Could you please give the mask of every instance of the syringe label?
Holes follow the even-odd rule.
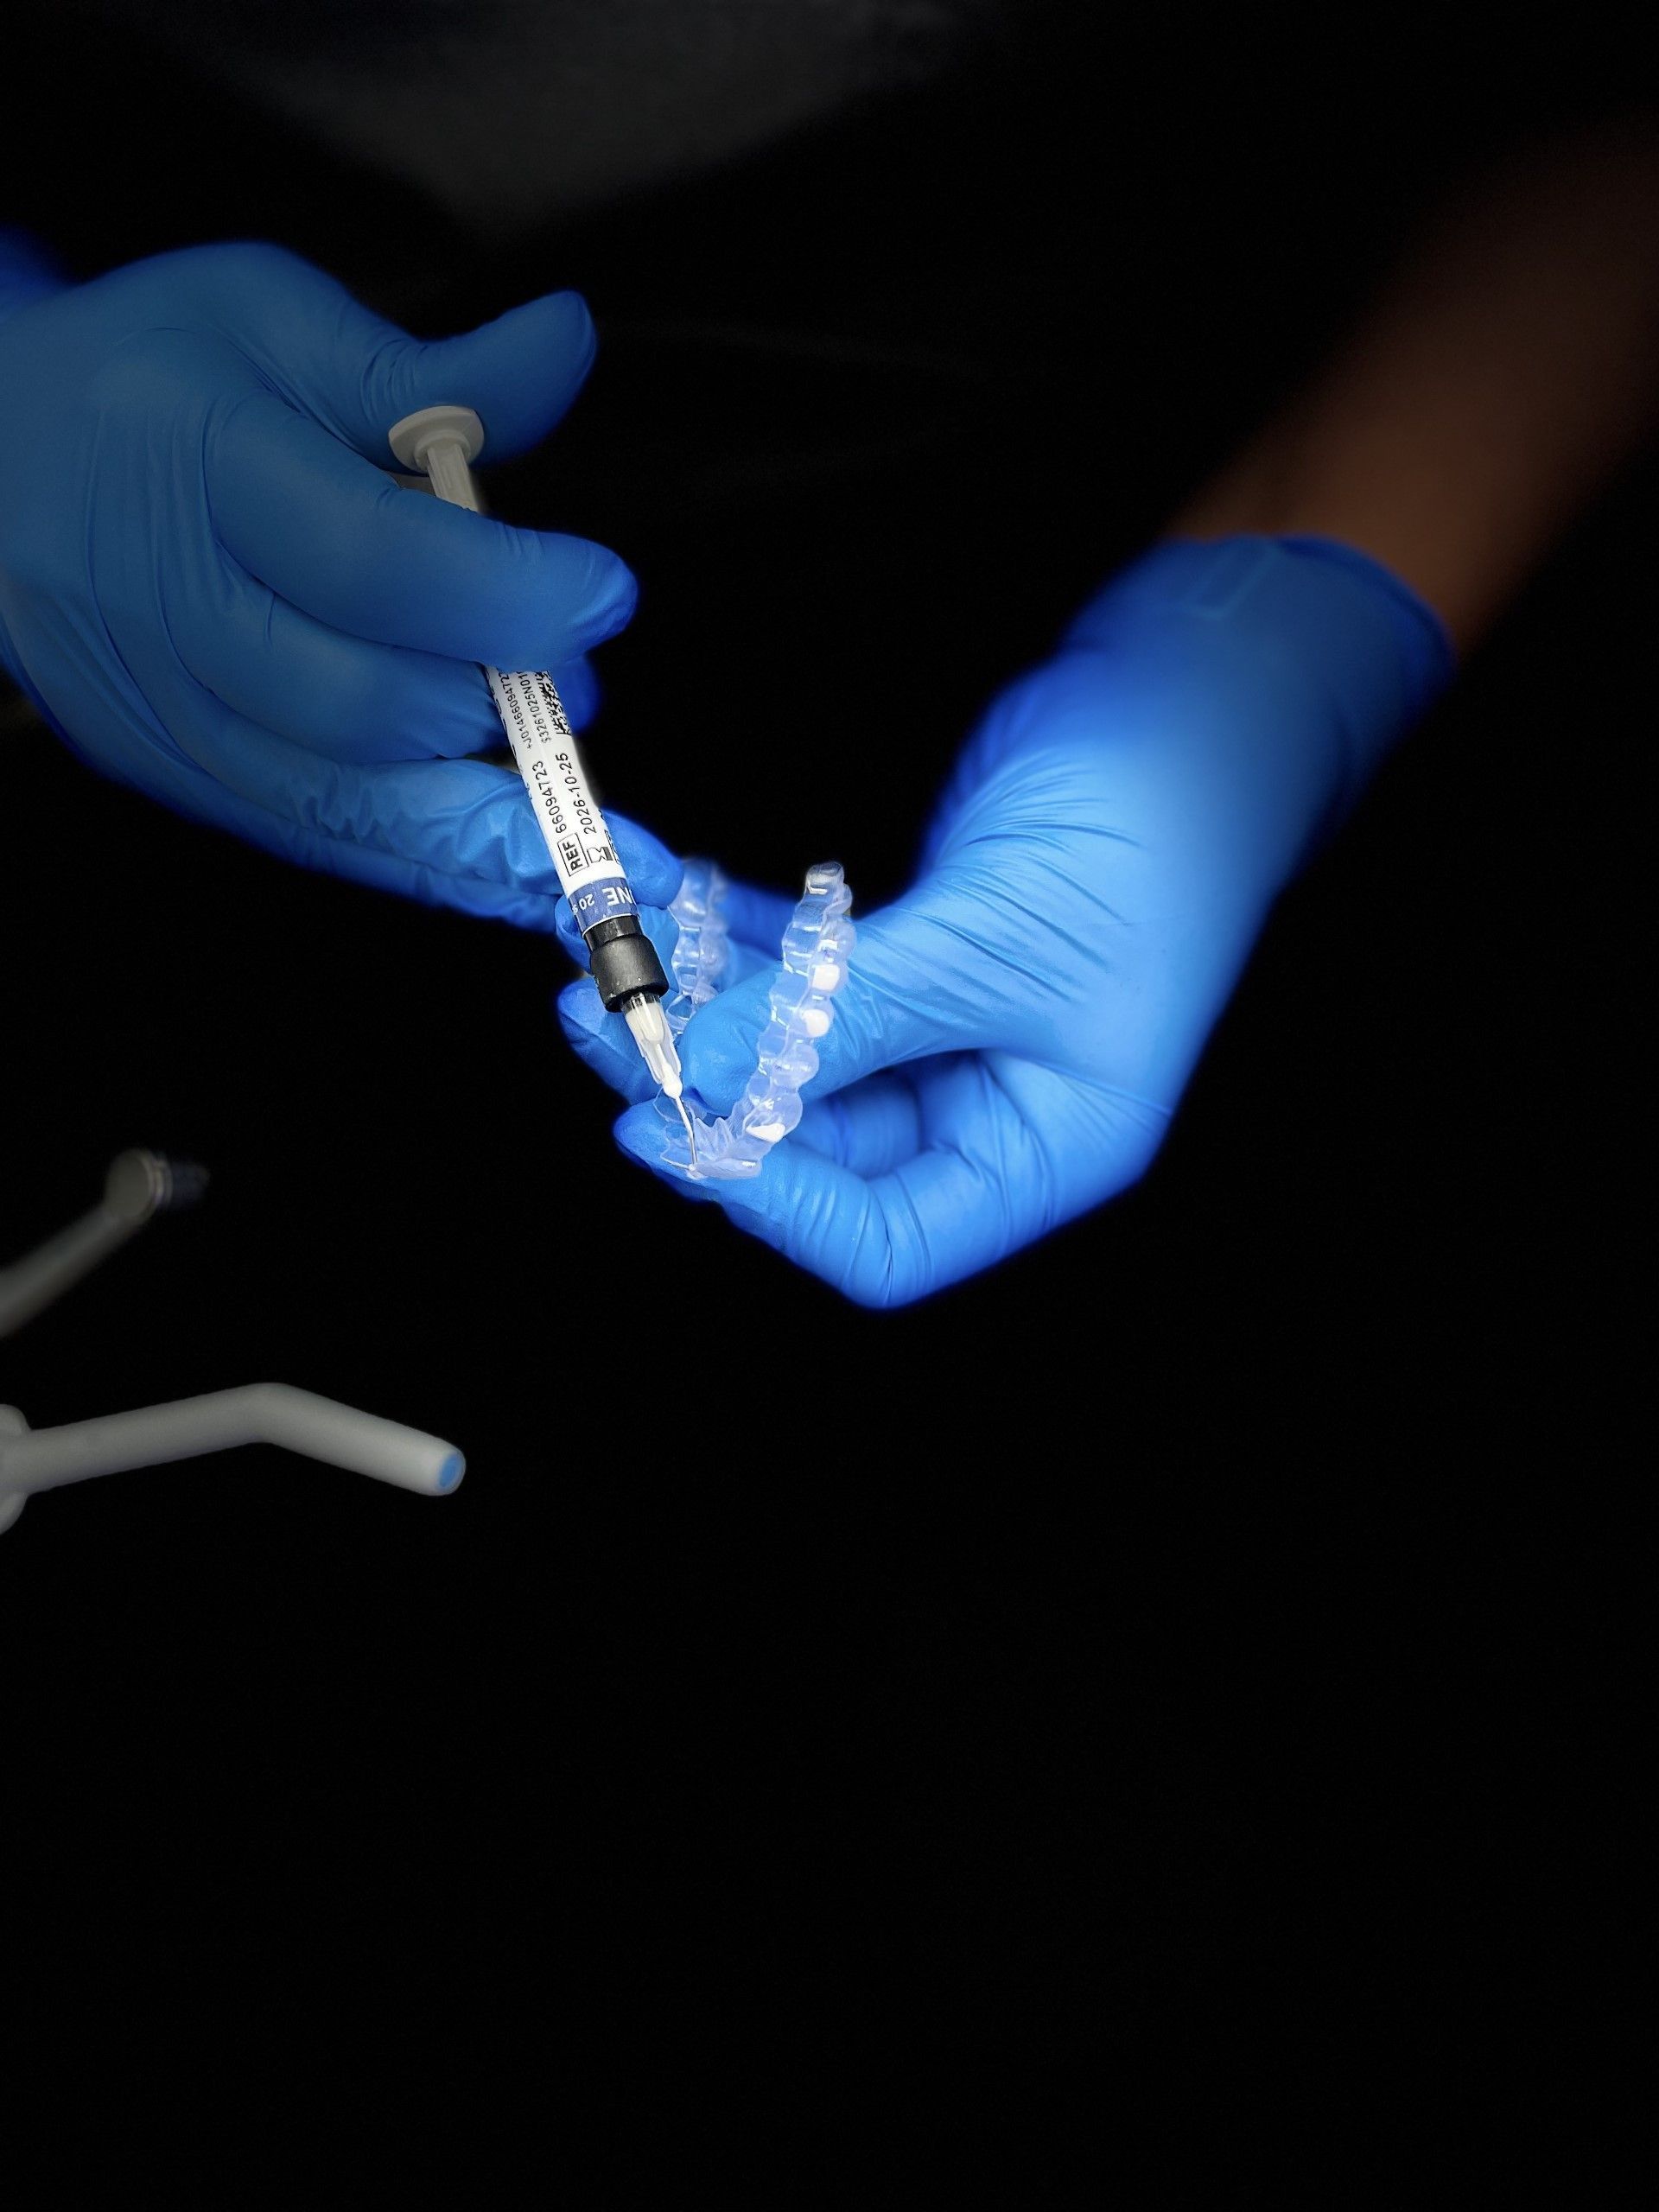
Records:
[[[563,889],[575,903],[579,890],[618,884],[627,902],[610,909],[616,913],[636,911],[607,829],[589,790],[571,728],[551,678],[539,671],[506,672],[486,667],[485,671],[499,715],[535,809],[545,842]]]
[[[584,933],[603,922],[638,913],[638,905],[628,882],[620,875],[590,882],[569,893],[570,906],[577,926]]]

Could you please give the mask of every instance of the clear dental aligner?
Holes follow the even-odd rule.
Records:
[[[691,1179],[735,1179],[757,1174],[770,1148],[798,1125],[803,1109],[799,1092],[818,1069],[817,1041],[829,1033],[834,1020],[833,997],[845,978],[856,931],[849,916],[853,899],[837,862],[813,866],[782,942],[783,965],[769,992],[770,1019],[759,1040],[757,1064],[730,1115],[711,1121],[690,1107],[696,1135],[695,1156],[676,1122],[663,1159]]]
[[[669,910],[679,930],[671,964],[675,988],[664,1007],[669,1027],[677,1039],[688,1022],[720,989],[729,952],[729,933],[723,909],[727,882],[715,862],[695,857],[686,861],[681,887]]]

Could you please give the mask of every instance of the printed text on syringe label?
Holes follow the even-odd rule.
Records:
[[[638,913],[637,900],[624,877],[614,876],[604,880],[589,881],[570,892],[569,900],[573,916],[579,929],[585,934],[604,921]]]
[[[486,674],[500,719],[533,804],[544,841],[563,887],[574,901],[582,889],[619,886],[623,899],[608,906],[608,913],[636,911],[607,827],[586,782],[569,725],[554,685],[546,675],[533,671],[506,672],[486,668]],[[595,912],[582,925],[604,917]]]

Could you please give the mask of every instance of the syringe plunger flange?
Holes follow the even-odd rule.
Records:
[[[388,444],[399,464],[407,470],[425,473],[429,451],[435,442],[451,442],[460,448],[465,461],[477,460],[485,442],[482,420],[474,410],[456,404],[442,404],[417,410],[400,419],[388,432]]]

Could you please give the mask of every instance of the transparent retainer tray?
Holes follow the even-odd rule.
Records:
[[[849,916],[853,899],[838,863],[824,862],[808,869],[804,892],[784,934],[781,966],[769,992],[769,1020],[759,1039],[756,1065],[730,1114],[709,1119],[692,1094],[684,1100],[696,1135],[695,1163],[683,1126],[671,1102],[658,1101],[670,1134],[664,1161],[694,1180],[738,1179],[756,1175],[771,1148],[798,1124],[803,1109],[800,1090],[818,1070],[817,1044],[834,1024],[834,995],[844,981],[856,932]],[[712,861],[688,861],[681,891],[671,909],[681,930],[672,963],[677,988],[665,1010],[677,1035],[718,990],[728,953],[728,931],[721,908],[726,883]]]

